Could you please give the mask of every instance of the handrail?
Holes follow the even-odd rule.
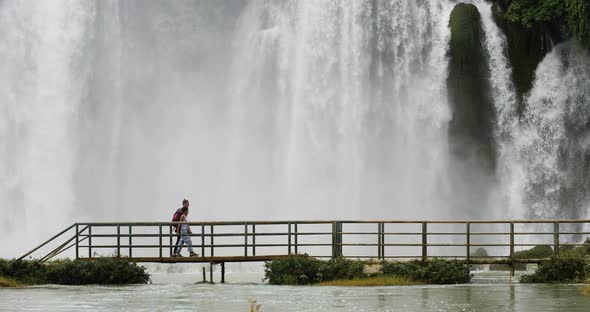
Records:
[[[375,224],[380,223],[393,224],[419,224],[425,222],[429,224],[464,224],[468,223],[475,224],[508,224],[512,223],[525,224],[539,224],[566,223],[574,224],[579,223],[590,223],[590,219],[577,220],[571,219],[548,219],[546,220],[303,220],[287,221],[283,220],[279,221],[217,221],[189,222],[188,225],[211,225],[226,226],[250,224],[263,225],[276,225],[297,224],[329,224],[336,222],[351,224]],[[155,225],[171,226],[181,224],[183,222],[104,222],[76,223],[79,225],[102,226],[126,226],[130,225],[135,226],[157,226]]]
[[[69,243],[78,237],[82,232],[86,230],[89,226],[85,226],[82,230],[80,230],[69,239],[61,245],[56,248],[38,261],[42,262],[45,262],[61,252],[62,249]]]
[[[17,261],[19,261],[23,259],[27,256],[31,254],[44,246],[57,238],[74,227],[77,224],[72,224],[72,225],[68,227],[62,231],[52,237],[40,245],[36,247],[30,251],[26,253],[17,259]]]

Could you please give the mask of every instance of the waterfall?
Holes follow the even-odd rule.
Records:
[[[517,196],[522,196],[522,206],[529,208],[521,210],[523,216],[538,218],[587,218],[589,209],[588,198],[590,187],[588,180],[589,175],[588,167],[589,143],[588,123],[590,116],[589,100],[590,92],[590,54],[573,40],[556,46],[539,65],[536,71],[533,87],[526,99],[526,108],[521,125],[514,133],[516,151],[514,169],[520,178],[514,181]]]
[[[5,247],[24,232],[23,246],[77,221],[166,221],[183,197],[191,198],[192,220],[265,219],[422,219],[538,217],[585,217],[588,211],[588,108],[590,55],[573,41],[556,46],[537,68],[533,89],[525,98],[525,116],[518,118],[505,37],[492,19],[491,4],[483,0],[465,1],[477,5],[481,17],[491,96],[496,113],[494,128],[497,163],[495,177],[467,168],[450,153],[448,127],[453,113],[447,96],[449,16],[457,0],[435,0],[199,1],[89,0],[53,1],[49,4],[30,1],[0,0],[0,243]],[[0,256],[13,256],[25,246],[0,250]]]
[[[0,84],[0,163],[0,201],[3,216],[1,221],[3,237],[7,232],[37,232],[37,239],[55,230],[48,225],[65,225],[64,214],[70,213],[74,208],[73,172],[75,167],[77,135],[73,128],[77,118],[80,102],[86,90],[85,80],[84,45],[87,39],[87,27],[92,21],[94,5],[81,1],[57,1],[50,3],[31,3],[20,1],[5,1],[0,4],[0,56],[1,61]]]
[[[244,191],[254,193],[241,197],[244,202],[261,196],[276,207],[268,213],[303,218],[333,216],[336,212],[343,217],[417,217],[424,213],[442,210],[445,180],[446,126],[449,117],[444,80],[447,66],[448,16],[453,4],[443,1],[298,1],[266,2],[253,1],[238,25],[234,70],[230,92],[232,99],[232,158],[228,180],[249,182],[263,187]]]

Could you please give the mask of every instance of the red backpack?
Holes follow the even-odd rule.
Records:
[[[182,209],[177,209],[177,211],[173,214],[172,221],[173,222],[180,222],[181,218],[182,214],[183,216]],[[174,226],[175,230],[178,227]]]

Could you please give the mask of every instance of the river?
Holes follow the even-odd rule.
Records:
[[[153,283],[148,285],[114,286],[59,286],[53,285],[12,289],[0,289],[0,311],[230,311],[248,311],[251,298],[262,304],[261,311],[429,311],[532,311],[536,312],[555,311],[590,311],[590,298],[580,292],[581,285],[534,285],[508,281],[506,274],[490,273],[476,273],[471,284],[443,286],[434,285],[389,287],[328,287],[306,286],[273,286],[262,284],[255,274],[237,274],[227,275],[230,284],[194,284],[199,278],[199,274],[156,274],[152,276]]]

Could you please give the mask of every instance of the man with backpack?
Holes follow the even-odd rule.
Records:
[[[173,257],[181,257],[180,253],[183,245],[186,244],[188,248],[190,257],[196,257],[199,255],[194,252],[192,246],[192,241],[190,235],[193,234],[189,224],[188,215],[188,207],[183,207],[181,210],[183,214],[181,216],[180,223],[177,228],[177,233],[180,233],[180,240],[176,247],[174,251]]]
[[[184,208],[188,209],[190,204],[188,200],[187,199],[183,199],[182,203],[182,207],[177,209],[175,213],[173,215],[172,222],[180,222],[183,214],[183,208]],[[177,239],[175,245],[176,246],[179,244],[181,236],[179,230],[179,226],[175,225],[173,226],[172,227],[174,232],[177,233]]]

